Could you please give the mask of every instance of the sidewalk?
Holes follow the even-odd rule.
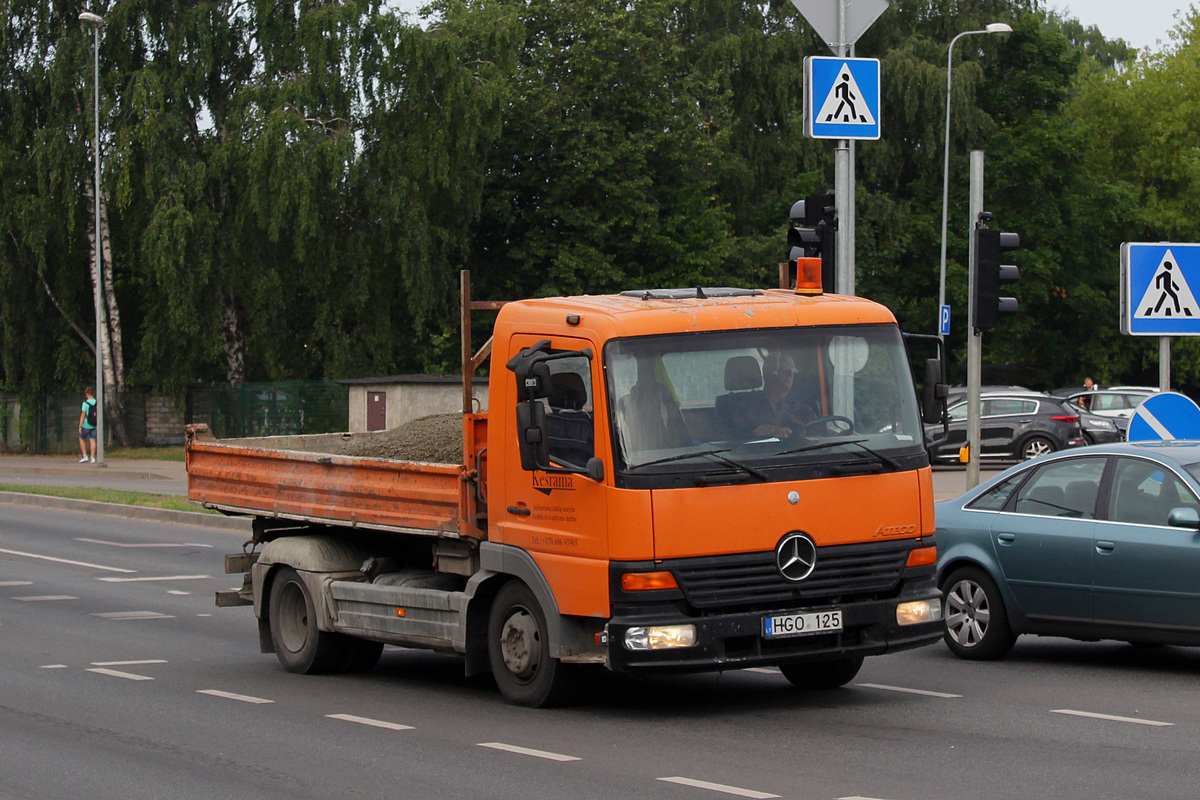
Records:
[[[185,464],[181,461],[170,461],[106,458],[103,464],[78,463],[78,456],[22,456],[0,455],[0,485],[74,487],[130,491],[184,497],[188,490]],[[250,518],[221,516],[199,512],[178,511],[30,494],[17,491],[0,491],[0,502],[103,514],[138,519],[203,525],[248,534],[250,530]]]
[[[0,483],[51,486],[65,486],[123,490],[182,496],[186,495],[186,470],[183,461],[167,461],[106,458],[104,464],[78,463],[78,456],[9,456],[0,456]]]

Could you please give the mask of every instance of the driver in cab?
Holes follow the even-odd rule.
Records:
[[[775,438],[784,439],[803,430],[804,423],[811,421],[816,417],[810,406],[793,396],[793,386],[797,372],[793,357],[782,350],[766,354],[762,364],[763,390],[747,394],[736,417],[742,433],[758,438]]]

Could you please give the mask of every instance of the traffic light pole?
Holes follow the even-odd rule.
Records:
[[[974,303],[968,302],[967,364],[968,398],[967,440],[969,459],[966,469],[966,490],[973,488],[980,482],[981,382],[981,363],[982,345],[981,332],[976,326]],[[983,208],[984,151],[974,150],[970,154],[969,223],[969,239],[968,270],[969,277],[968,298],[975,297],[976,291],[975,281],[976,241],[975,231]]]

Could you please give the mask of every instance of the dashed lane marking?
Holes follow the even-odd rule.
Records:
[[[394,731],[413,730],[412,726],[347,714],[328,714],[327,718],[345,721]]]
[[[0,553],[22,557],[30,558],[106,571],[130,574],[137,572],[134,570],[112,567],[85,562],[66,559],[26,552],[6,549],[0,549]]]
[[[779,798],[779,795],[761,792],[743,788],[683,777],[665,777],[657,779],[660,781],[729,794],[740,797],[753,798],[764,800],[771,798]]]
[[[92,666],[100,667],[123,666],[158,664],[169,663],[165,660],[161,659],[148,659],[144,660],[133,660],[119,661],[97,662],[91,662]]]
[[[962,695],[903,687],[887,685],[867,683],[858,683],[857,686],[865,688],[870,688],[882,690],[942,698],[960,698]]]
[[[131,680],[144,681],[154,680],[152,677],[125,672],[104,668],[89,668],[85,671]]]
[[[197,543],[124,543],[90,538],[76,537],[74,541],[124,548],[186,548],[191,547],[208,548],[212,548],[214,545]]]
[[[164,619],[175,618],[174,616],[168,615],[153,611],[126,611],[124,612],[114,612],[94,613],[93,616],[114,620],[153,619]]]
[[[276,702],[268,699],[211,689],[197,690],[197,693],[254,704],[268,704]]]
[[[491,742],[487,743],[477,743],[477,746],[483,747],[524,755],[562,762],[571,761],[577,761],[582,759],[577,757],[539,750],[498,742]]]
[[[69,666],[65,664],[49,664],[47,665],[42,665],[41,668],[44,669],[65,669]]]
[[[70,600],[77,600],[77,597],[64,595],[45,595],[43,596],[29,596],[13,597],[12,599],[19,601],[26,602],[55,601]]]
[[[32,585],[32,581],[0,581],[0,587],[8,587],[27,586]]]
[[[1066,709],[1053,709],[1050,713],[1069,715],[1111,721],[1124,722],[1152,726],[1174,726],[1175,723],[1120,716],[1076,710]]]
[[[212,576],[206,575],[176,575],[174,576],[150,576],[130,577],[126,578],[120,577],[100,577],[95,580],[106,582],[147,582],[170,581],[207,579]]]

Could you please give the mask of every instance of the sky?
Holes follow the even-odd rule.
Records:
[[[1080,20],[1084,25],[1096,25],[1107,39],[1122,38],[1130,45],[1140,49],[1148,47],[1158,51],[1160,39],[1164,45],[1170,42],[1169,32],[1176,24],[1175,13],[1189,6],[1188,0],[1051,0],[1049,6]]]
[[[1047,0],[1048,6],[1075,17],[1086,25],[1096,25],[1107,39],[1122,38],[1129,44],[1140,49],[1147,47],[1158,50],[1160,40],[1164,45],[1170,41],[1168,33],[1176,24],[1175,13],[1189,6],[1189,0]],[[425,4],[426,0],[388,0],[388,5],[400,11],[413,11]]]

